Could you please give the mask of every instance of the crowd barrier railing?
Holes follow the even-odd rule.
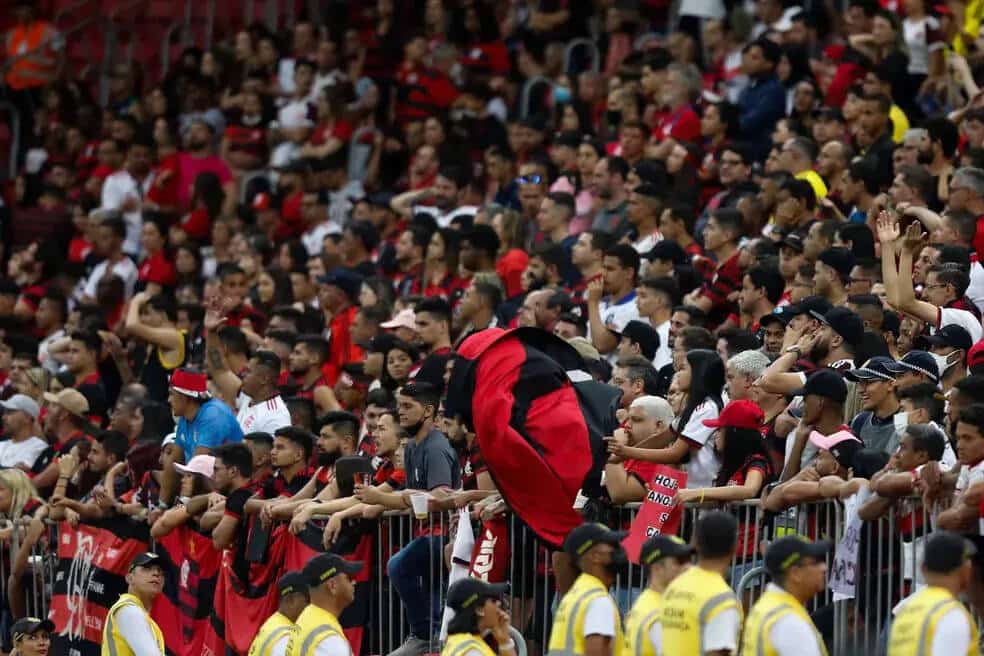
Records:
[[[728,578],[747,611],[768,584],[762,553],[767,542],[792,533],[835,543],[827,558],[828,586],[808,605],[815,622],[834,655],[882,654],[893,607],[923,584],[919,570],[925,538],[932,530],[939,507],[928,508],[918,499],[900,500],[887,515],[875,521],[861,521],[837,499],[805,504],[777,513],[765,512],[756,501],[723,505],[686,505],[678,534],[689,541],[699,516],[711,508],[733,511],[740,527],[738,546]],[[424,522],[407,513],[386,513],[377,521],[372,555],[368,623],[362,654],[386,654],[400,646],[411,632],[403,602],[412,604],[419,623],[421,614],[430,632],[421,637],[438,647],[454,539],[459,523],[458,511],[433,513]],[[471,522],[476,544],[487,538],[476,561],[475,574],[486,574],[491,582],[510,582],[510,611],[514,628],[523,635],[529,656],[539,656],[546,651],[558,597],[552,553],[516,515],[508,514],[500,517],[497,532],[475,520]],[[41,539],[33,546],[21,584],[27,611],[34,616],[47,616],[58,555],[59,525],[50,521]],[[612,593],[624,616],[646,584],[640,566],[630,564],[617,578]],[[5,582],[18,552],[23,528],[17,529],[5,543],[6,556],[0,559],[0,580]],[[641,505],[631,504],[613,508],[608,523],[614,528],[629,529]]]

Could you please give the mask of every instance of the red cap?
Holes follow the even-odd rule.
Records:
[[[742,428],[756,430],[760,429],[764,420],[764,413],[758,404],[753,401],[744,399],[729,402],[723,409],[717,418],[702,421],[705,426],[714,428],[725,427]]]
[[[967,354],[967,364],[968,368],[984,365],[984,340],[979,341],[970,348]]]
[[[252,206],[254,210],[266,210],[271,208],[271,198],[269,193],[262,192],[255,195],[252,202]]]
[[[827,58],[835,62],[840,62],[844,55],[846,49],[844,45],[840,44],[832,44],[823,49],[823,55]]]
[[[938,14],[943,15],[952,15],[953,12],[951,10],[946,4],[937,4],[933,6],[933,10]]]
[[[207,375],[204,373],[191,371],[186,369],[177,369],[172,375],[170,381],[170,387],[178,393],[195,398],[202,399],[208,397],[207,384]]]

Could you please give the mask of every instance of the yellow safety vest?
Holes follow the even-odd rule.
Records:
[[[770,642],[770,633],[775,623],[783,617],[792,614],[807,622],[813,630],[822,655],[827,656],[825,644],[804,607],[796,598],[778,587],[769,586],[752,608],[745,622],[741,652],[747,656],[777,656],[777,651]]]
[[[927,587],[906,600],[892,622],[888,650],[888,656],[921,656],[930,654],[935,633],[940,619],[950,611],[957,609],[964,615],[971,632],[971,639],[967,655],[974,656],[978,654],[978,632],[976,624],[962,603],[948,591],[939,587]]]
[[[555,615],[549,642],[548,656],[582,656],[585,652],[584,624],[590,602],[609,594],[608,589],[599,579],[586,573],[581,573],[573,585],[560,602]],[[615,628],[616,632],[612,653],[616,655],[623,653],[623,639],[621,623],[616,606]]]
[[[706,570],[698,566],[693,566],[679,576],[669,585],[662,598],[662,611],[660,616],[662,641],[660,653],[670,656],[703,656],[703,629],[713,619],[726,610],[733,609],[741,615],[741,606],[735,594],[720,574]]]
[[[297,630],[290,635],[286,656],[311,656],[314,652],[315,647],[323,640],[336,635],[347,641],[342,628],[336,617],[331,613],[310,603],[302,612],[296,622]],[[351,653],[351,646],[348,651]]]
[[[129,593],[124,593],[114,605],[108,611],[103,628],[101,652],[101,656],[136,656],[134,651],[119,632],[118,624],[116,620],[116,613],[123,607],[129,605],[135,606],[144,614],[153,634],[161,654],[165,653],[165,646],[162,632],[145,608],[139,598]]]
[[[248,656],[270,656],[273,646],[285,637],[289,639],[290,635],[298,631],[298,627],[279,611],[269,617],[260,628],[249,649]]]
[[[623,656],[656,656],[655,647],[650,639],[649,632],[654,623],[658,622],[661,610],[662,594],[651,589],[647,588],[641,594],[632,607],[626,618],[625,637],[625,647],[623,651]]]
[[[449,635],[441,652],[441,656],[463,656],[472,650],[477,650],[484,656],[496,656],[495,653],[484,640],[473,634],[461,633]]]

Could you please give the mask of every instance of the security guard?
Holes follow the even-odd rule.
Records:
[[[501,656],[515,656],[516,646],[510,635],[510,615],[503,607],[503,598],[509,591],[509,584],[490,584],[474,578],[466,578],[457,581],[448,588],[447,605],[455,614],[448,624],[448,637],[441,656],[495,656],[497,651]],[[490,635],[494,642],[496,651],[486,642],[485,635]]]
[[[825,645],[804,605],[826,588],[826,565],[825,558],[831,547],[831,542],[812,542],[800,535],[790,535],[779,539],[770,545],[765,556],[765,566],[771,578],[771,582],[749,613],[745,623],[742,652],[749,655],[764,654],[771,656],[828,656]]]
[[[164,577],[164,562],[160,556],[150,551],[136,556],[131,563],[126,579],[129,588],[108,611],[103,628],[101,656],[164,656],[165,650],[163,634],[148,612],[155,599],[163,591]]]
[[[565,539],[563,547],[580,574],[560,602],[556,612],[549,642],[548,656],[613,656],[623,653],[623,640],[620,615],[616,604],[608,592],[618,573],[628,565],[628,558],[620,543],[626,534],[612,531],[602,524],[588,523],[573,529]]]
[[[305,579],[301,571],[293,571],[285,574],[280,578],[277,584],[279,602],[278,609],[264,622],[249,648],[248,656],[285,656],[290,635],[297,631],[296,621],[309,602],[307,579]]]
[[[737,543],[737,522],[733,514],[717,511],[703,513],[696,523],[695,536],[697,563],[672,581],[663,595],[661,621],[661,645],[657,645],[656,654],[699,656],[737,653],[742,619],[741,605],[724,577],[730,568]]]
[[[972,575],[971,559],[976,553],[975,547],[960,535],[944,531],[937,531],[928,538],[925,546],[922,570],[927,586],[903,601],[892,623],[887,656],[954,656],[978,654],[978,632],[974,620],[958,598],[970,583]]]
[[[638,598],[626,618],[625,648],[622,656],[655,656],[655,645],[660,642],[659,636],[661,629],[659,618],[663,593],[670,582],[690,566],[693,548],[676,536],[654,535],[641,546],[639,559],[640,565],[648,570],[648,586]]]
[[[300,613],[296,623],[299,630],[290,636],[286,656],[352,656],[352,651],[337,617],[354,601],[355,588],[351,576],[361,571],[364,563],[345,560],[336,554],[323,553],[308,561],[303,570],[303,575],[309,586],[310,604]]]

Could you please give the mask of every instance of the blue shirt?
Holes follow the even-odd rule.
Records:
[[[224,402],[213,398],[204,403],[200,408],[194,419],[190,422],[183,417],[179,418],[177,422],[175,441],[183,450],[186,463],[193,456],[197,448],[204,447],[211,449],[227,443],[239,442],[243,439],[243,434],[234,414]]]
[[[785,116],[786,104],[786,90],[775,75],[754,80],[739,96],[740,126],[742,137],[754,148],[757,159],[764,159],[771,144],[771,133],[777,120]]]

